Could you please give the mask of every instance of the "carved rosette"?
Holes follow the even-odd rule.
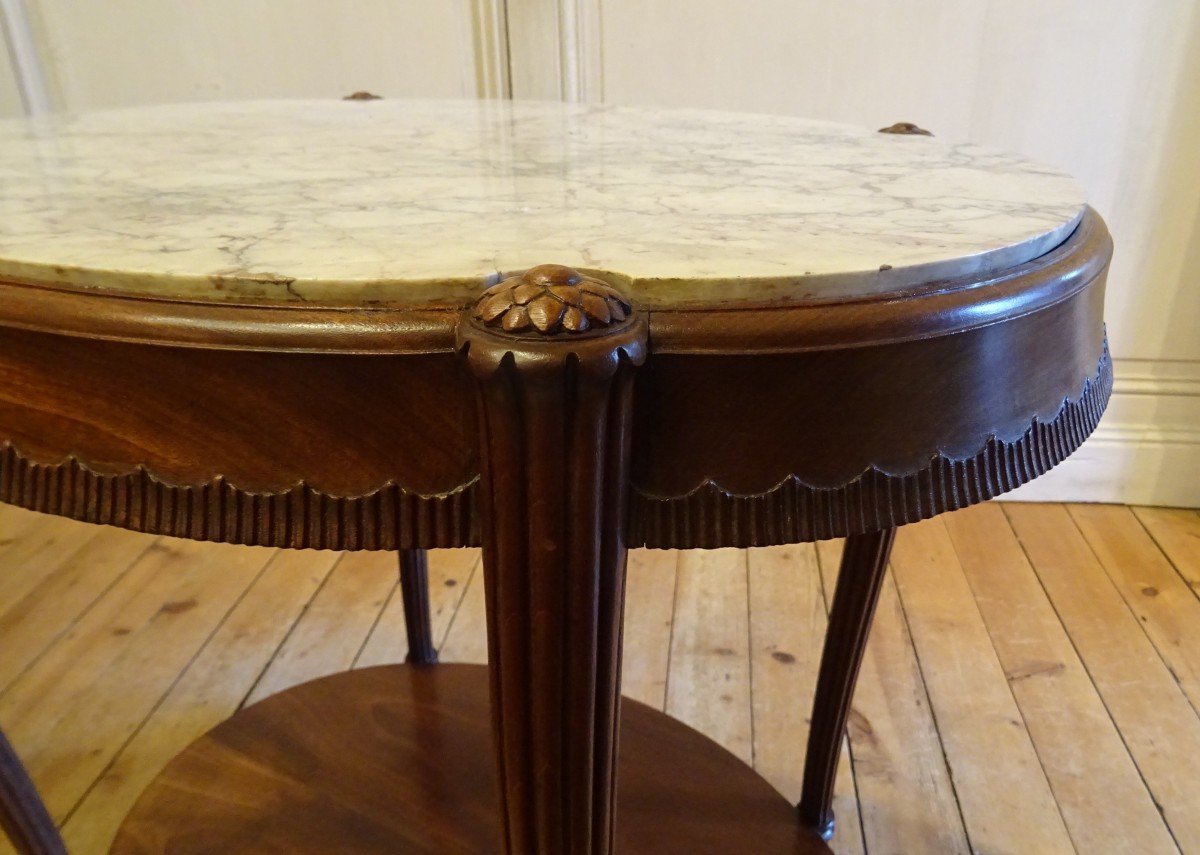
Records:
[[[606,855],[612,851],[612,837],[633,377],[646,355],[647,327],[644,319],[616,289],[559,266],[542,266],[488,289],[460,320],[457,334],[460,351],[476,384],[481,466],[479,504],[483,542],[494,725],[506,852]]]
[[[487,326],[513,333],[530,332],[545,335],[553,335],[560,332],[581,333],[593,329],[605,329],[626,320],[632,310],[631,304],[620,292],[599,280],[584,276],[570,268],[559,265],[543,265],[532,268],[521,275],[508,278],[486,290],[477,300],[473,314],[474,319]]]
[[[634,366],[643,364],[647,337],[645,319],[634,310],[630,300],[613,286],[564,266],[546,264],[508,278],[484,291],[464,314],[457,329],[457,345],[478,378],[497,369],[506,356],[527,370],[534,370],[535,363],[546,369],[571,356],[583,371],[611,375],[622,361]]]

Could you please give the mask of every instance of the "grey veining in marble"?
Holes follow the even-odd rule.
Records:
[[[782,117],[529,103],[333,100],[185,105],[124,110],[44,120],[0,122],[0,278],[190,298],[460,303],[502,275],[543,263],[567,264],[617,280],[641,306],[808,300],[891,290],[946,277],[990,273],[1031,259],[1060,243],[1077,223],[1086,200],[1070,177],[1020,157],[981,147]]]

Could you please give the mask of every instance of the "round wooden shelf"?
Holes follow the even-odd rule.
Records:
[[[498,852],[500,822],[494,772],[486,668],[467,665],[416,667],[395,665],[342,673],[290,689],[242,711],[201,738],[174,759],[152,783],[125,820],[112,850],[119,855],[138,853],[359,853],[471,853]],[[824,843],[800,826],[794,807],[739,759],[692,729],[647,706],[623,701],[615,850],[620,853],[752,853],[770,855],[830,852]]]

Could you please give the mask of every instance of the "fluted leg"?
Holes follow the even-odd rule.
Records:
[[[422,548],[399,551],[399,565],[400,585],[408,645],[406,660],[409,664],[425,665],[436,664],[438,657],[433,642],[430,603],[428,584],[427,553]]]
[[[629,459],[633,372],[644,357],[646,325],[614,291],[564,268],[542,267],[490,290],[459,328],[459,341],[477,385],[481,448],[481,505],[493,720],[502,805],[504,850],[512,855],[607,855],[611,853],[625,562],[624,525]]]
[[[66,851],[61,839],[34,786],[5,736],[0,731],[0,826],[20,855],[65,855]]]
[[[833,600],[814,700],[804,773],[802,796],[798,808],[802,821],[829,840],[835,830],[832,806],[833,790],[841,744],[853,693],[895,533],[894,528],[847,537]]]

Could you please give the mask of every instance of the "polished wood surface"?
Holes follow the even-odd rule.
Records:
[[[765,545],[850,536],[815,691],[803,795],[793,829],[829,835],[841,740],[895,528],[985,500],[1035,478],[1073,452],[1094,429],[1111,393],[1111,368],[1102,322],[1104,281],[1112,244],[1098,215],[1088,210],[1057,223],[1066,242],[1010,269],[954,266],[956,278],[886,286],[891,265],[802,298],[689,303],[685,295],[637,303],[628,295],[643,284],[543,263],[466,297],[446,280],[436,301],[309,306],[255,304],[255,290],[227,304],[160,296],[80,295],[25,278],[0,287],[0,500],[42,511],[159,534],[268,546],[402,550],[401,584],[414,662],[433,662],[422,549],[483,544],[500,850],[517,855],[609,855],[613,850],[626,548],[641,545],[678,548]],[[147,824],[173,834],[175,822],[152,811]]]
[[[616,291],[564,267],[542,266],[487,290],[459,328],[460,348],[476,387],[481,457],[480,510],[488,599],[492,712],[506,853],[607,853],[613,851],[618,752],[619,687],[634,375],[647,357],[645,319]]]
[[[399,568],[400,594],[403,606],[408,647],[406,662],[416,665],[431,665],[437,663],[437,654],[432,637],[432,617],[430,613],[428,581],[428,562],[425,550],[404,550],[399,553]]]
[[[814,698],[805,762],[804,787],[798,808],[802,821],[827,840],[834,835],[835,821],[832,805],[841,744],[862,659],[895,536],[895,528],[847,538],[832,602],[828,626]]]
[[[806,306],[651,312],[647,318],[652,358],[636,384],[628,542],[665,547],[760,545],[837,536],[905,523],[988,498],[1036,477],[1072,451],[1093,428],[1112,388],[1102,324],[1104,276],[1112,245],[1099,217],[1091,212],[1064,246],[989,283],[960,282],[906,294]],[[412,327],[415,310],[374,309],[375,345],[356,339],[363,324],[342,310],[204,305],[221,319],[194,319],[197,304],[160,302],[129,318],[117,297],[86,310],[69,301],[82,314],[75,328],[40,302],[56,293],[0,283],[0,444],[0,498],[26,507],[158,533],[251,544],[340,548],[430,548],[479,543],[478,441],[472,386],[453,351],[454,311],[442,312],[436,346]],[[150,347],[142,339],[171,329],[176,322],[196,338]],[[104,319],[119,315],[126,329],[106,331]],[[270,337],[245,338],[239,324]]]
[[[767,544],[851,534],[850,554],[895,526],[983,500],[1035,477],[1074,450],[1094,428],[1111,392],[1111,368],[1100,322],[1109,241],[1093,215],[1065,247],[963,300],[951,334],[929,336],[922,324],[938,314],[939,292],[906,294],[883,338],[856,342],[853,324],[828,343],[759,353],[755,330],[730,349],[655,355],[635,387],[635,374],[653,347],[651,319],[615,288],[562,266],[542,265],[494,286],[461,312],[456,348],[436,387],[428,385],[438,354],[382,355],[208,350],[10,330],[0,341],[0,364],[16,378],[0,412],[11,423],[0,459],[0,498],[35,509],[187,537],[273,545],[413,549],[483,543],[487,564],[491,692],[504,852],[612,852],[625,550],[630,543],[681,547]],[[841,740],[887,552],[864,547],[865,577],[852,559],[835,605],[816,696],[800,822],[824,836],[833,834],[831,803]],[[93,365],[95,410],[127,426],[82,424],[74,390],[52,382],[53,353],[73,366]],[[354,393],[365,384],[389,388],[407,401],[389,436],[361,437],[356,426],[373,421]],[[29,456],[29,445],[97,442],[138,463],[99,472],[94,461],[113,454],[94,450],[43,464]],[[338,425],[355,439],[340,466],[309,461],[322,433]],[[192,379],[196,396],[168,384],[167,396],[146,380],[148,358],[162,372],[164,350],[177,358],[176,376]],[[287,489],[250,491],[224,460],[239,460],[275,483],[292,466]],[[411,565],[403,578],[415,641],[422,635],[421,569]],[[435,485],[451,470],[463,473],[443,491],[415,489],[391,462],[412,457],[420,484]],[[182,458],[224,473],[196,484],[178,483]],[[222,380],[241,382],[237,415],[220,411],[230,390],[210,373],[215,364]],[[986,308],[1014,286],[1021,295],[996,322]],[[444,416],[472,410],[477,417],[474,435],[460,423],[439,432]],[[199,443],[188,447],[162,423],[190,432],[214,424]],[[770,324],[772,309],[747,311],[734,326]],[[127,350],[123,370],[94,351]],[[464,377],[475,390],[475,406],[460,400]],[[236,447],[240,436],[262,445],[258,455]],[[139,384],[148,412],[129,406]],[[388,456],[387,466],[372,463],[371,449]],[[363,477],[375,479],[358,493],[350,486]],[[420,657],[431,659],[429,645],[413,644]],[[174,422],[152,417],[166,406]]]
[[[1062,822],[1080,853],[1164,853],[1197,851],[1200,838],[1200,721],[1185,696],[1200,657],[1168,639],[1200,621],[1200,600],[1188,590],[1189,570],[1200,565],[1200,514],[1193,510],[990,503],[898,531],[849,718],[849,742],[834,790],[838,829],[829,845],[841,855],[905,852],[969,853],[967,838],[990,851],[1063,852]],[[278,690],[331,672],[404,660],[406,635],[393,554],[263,550],[183,542],[98,527],[0,506],[0,721],[47,800],[72,853],[107,852],[116,828],[146,785],[179,750],[230,715],[259,682]],[[701,551],[632,550],[629,565],[623,684],[625,695],[667,712],[746,760],[792,803],[800,798],[808,711],[841,553],[839,540],[764,549]],[[442,661],[485,662],[484,596],[478,550],[436,550],[428,556],[433,631]],[[1112,582],[1162,565],[1176,581],[1155,577],[1156,596]],[[1116,555],[1095,538],[1117,532],[1128,552]],[[993,746],[1011,730],[1024,746],[1003,754]],[[256,559],[248,576],[231,561],[244,552]],[[162,608],[196,597],[196,608]]]
[[[495,771],[491,763],[487,672],[476,666],[446,665],[430,668],[391,666],[353,671],[299,686],[244,710],[180,754],[145,792],[124,824],[112,849],[114,855],[141,853],[418,853],[465,855],[502,851]],[[628,702],[622,715],[620,789],[615,827],[616,851],[626,853],[707,855],[828,853],[821,840],[801,830],[787,801],[734,756],[691,729],[639,703]]]

